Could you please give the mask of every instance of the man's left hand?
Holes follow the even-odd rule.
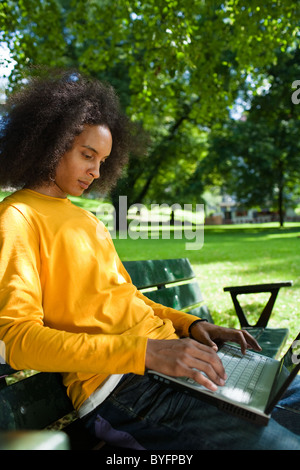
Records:
[[[251,335],[248,331],[244,330],[239,330],[231,328],[222,327],[208,322],[197,322],[191,327],[190,331],[192,338],[201,343],[211,347],[217,351],[218,349],[218,343],[222,343],[227,341],[234,342],[240,345],[242,353],[245,354],[247,349],[252,349],[256,351],[261,351],[262,349],[257,342]]]

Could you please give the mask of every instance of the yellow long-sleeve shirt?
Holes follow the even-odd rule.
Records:
[[[152,302],[136,289],[120,260],[107,230],[101,222],[90,213],[72,204],[70,200],[50,197],[31,190],[21,190],[11,195],[0,204],[0,340],[4,341],[6,350],[6,361],[14,368],[61,372],[69,395],[76,409],[112,374],[132,373],[143,374],[145,370],[145,358],[147,338],[170,339],[188,335],[188,327],[197,318]]]

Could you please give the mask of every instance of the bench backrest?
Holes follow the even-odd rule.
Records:
[[[16,372],[5,364],[0,366],[0,429],[43,429],[72,411],[73,407],[66,394],[60,374],[50,373],[38,373],[7,386],[7,378]],[[208,310],[203,304],[203,298],[198,284],[195,279],[195,275],[188,259],[180,259],[135,261],[124,262],[125,267],[131,277],[133,284],[152,300],[158,303],[194,314],[212,321]]]
[[[206,319],[211,322],[214,322],[205,303],[198,283],[191,265],[187,258],[179,258],[177,259],[157,260],[129,261],[123,263],[132,280],[133,284],[137,286],[147,297],[156,302],[178,310],[187,311],[192,314]]]

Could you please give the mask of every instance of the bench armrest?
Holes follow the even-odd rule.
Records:
[[[293,285],[293,281],[287,281],[283,282],[263,284],[258,284],[239,286],[224,287],[224,292],[229,291],[238,317],[240,322],[241,327],[248,327],[252,326],[259,327],[266,327],[268,323],[270,317],[279,291],[281,287],[289,287]],[[255,325],[250,325],[236,296],[243,294],[262,293],[264,292],[270,292],[270,297],[259,318]]]

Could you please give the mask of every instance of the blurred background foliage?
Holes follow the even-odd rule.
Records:
[[[110,197],[116,207],[119,194],[127,194],[129,206],[134,203],[203,202],[204,191],[218,187],[221,192],[234,195],[244,207],[268,205],[283,214],[288,204],[297,204],[300,176],[299,153],[299,107],[291,101],[293,81],[300,79],[299,48],[300,7],[297,0],[282,1],[212,0],[115,0],[2,0],[0,7],[1,42],[10,50],[10,57],[2,60],[4,67],[14,63],[6,89],[7,94],[21,85],[27,74],[41,74],[40,66],[76,68],[92,76],[112,83],[118,92],[123,108],[136,125],[135,146],[123,176]]]

